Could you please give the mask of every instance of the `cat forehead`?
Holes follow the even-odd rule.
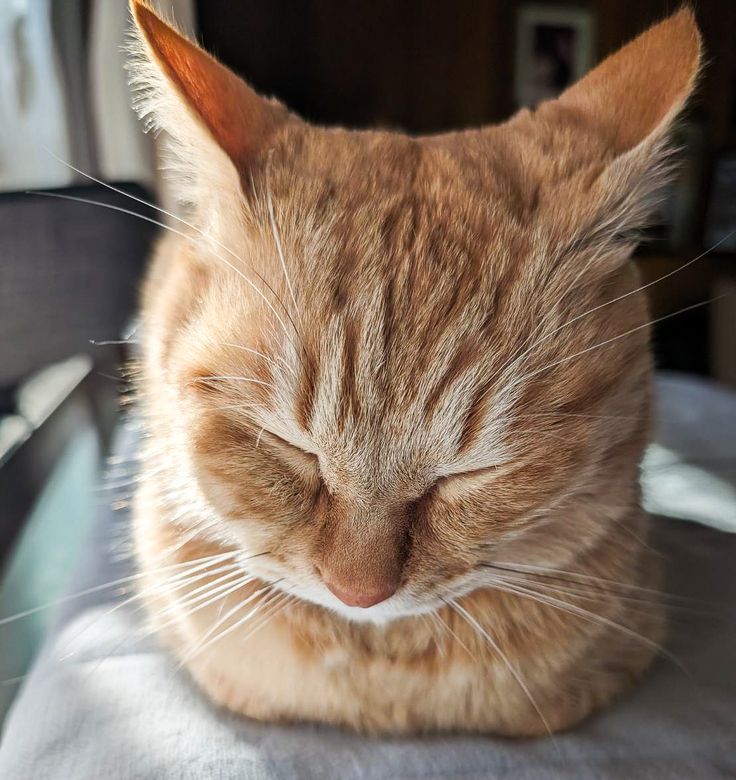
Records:
[[[367,205],[375,212],[390,209],[397,199],[410,200],[426,210],[451,212],[470,202],[475,209],[492,204],[495,209],[506,201],[509,208],[517,208],[520,195],[530,188],[531,150],[527,148],[521,153],[516,142],[517,133],[507,128],[487,128],[482,131],[463,131],[425,137],[408,136],[398,132],[350,130],[287,124],[277,135],[272,145],[265,151],[257,169],[248,173],[259,181],[256,186],[264,187],[268,178],[275,198],[293,202],[298,196],[302,207],[323,209],[333,205],[353,210]]]
[[[325,138],[319,139],[318,163],[301,159],[280,159],[274,155],[272,171],[261,185],[271,199],[271,207],[260,209],[264,226],[261,236],[266,249],[273,249],[274,228],[288,247],[284,260],[295,275],[304,274],[307,287],[339,285],[343,295],[348,281],[358,282],[363,293],[377,272],[393,275],[430,273],[439,285],[448,274],[483,274],[491,261],[501,262],[503,257],[528,253],[530,204],[533,195],[507,170],[496,169],[487,158],[482,168],[450,155],[434,143],[427,146],[404,136],[340,131],[331,165],[326,165],[323,144],[328,147],[333,131],[325,131]],[[338,143],[343,134],[351,142]]]

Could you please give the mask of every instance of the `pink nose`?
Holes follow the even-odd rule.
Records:
[[[348,586],[325,580],[326,587],[341,601],[348,606],[367,608],[375,605],[386,600],[396,592],[396,586],[392,585],[376,588],[369,588],[354,586]]]

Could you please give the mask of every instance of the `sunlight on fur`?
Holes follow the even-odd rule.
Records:
[[[665,600],[659,591],[660,563],[646,546],[649,520],[639,506],[638,467],[649,436],[652,367],[646,301],[630,256],[670,169],[668,132],[696,84],[701,42],[691,12],[681,10],[621,49],[558,98],[492,127],[427,137],[315,127],[252,89],[137,0],[130,70],[148,126],[165,132],[186,218],[175,218],[158,245],[142,296],[143,352],[139,389],[147,436],[135,509],[136,553],[152,625],[210,698],[236,712],[268,721],[314,720],[370,732],[485,731],[511,735],[539,735],[570,727],[629,687],[651,664],[665,635]]]

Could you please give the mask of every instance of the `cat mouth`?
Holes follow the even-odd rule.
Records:
[[[273,589],[294,598],[295,602],[318,607],[353,622],[383,624],[400,619],[430,614],[442,609],[451,601],[461,598],[478,589],[491,587],[485,570],[477,568],[454,577],[451,581],[435,581],[423,587],[405,580],[385,594],[370,594],[362,603],[346,594],[336,593],[316,571],[305,571],[285,560],[271,561],[267,553],[244,556],[240,563],[247,572]]]
[[[306,604],[318,607],[353,622],[364,623],[385,624],[394,620],[415,616],[433,611],[442,606],[441,599],[433,597],[424,602],[413,597],[403,587],[379,602],[364,606],[346,603],[328,589],[324,583],[316,581],[308,583],[298,583],[288,576],[281,576],[271,579],[272,586]]]
[[[306,586],[290,582],[288,576],[278,581],[276,587],[305,603],[321,608],[351,622],[384,625],[397,620],[432,614],[445,607],[449,601],[459,598],[474,590],[478,589],[479,585],[447,588],[442,591],[436,591],[420,596],[415,595],[405,586],[401,587],[388,598],[365,607],[347,604],[337,597],[322,582],[316,582]]]

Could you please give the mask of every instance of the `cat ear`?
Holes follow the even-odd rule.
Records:
[[[559,139],[559,148],[565,148],[566,168],[579,173],[554,186],[571,190],[557,193],[561,211],[564,202],[575,205],[577,241],[602,245],[613,240],[631,249],[636,242],[636,233],[646,222],[671,173],[669,137],[672,124],[685,105],[696,84],[701,60],[701,38],[692,12],[685,8],[651,28],[605,60],[558,98],[540,105],[533,119]]]
[[[269,144],[274,134],[291,116],[280,103],[261,97],[235,74],[160,18],[144,0],[131,0],[131,9],[135,25],[130,68],[131,82],[139,95],[136,107],[152,128],[165,130],[178,146],[177,151],[184,162],[201,159],[207,146],[215,146],[224,153],[242,175]]]
[[[558,107],[577,115],[602,135],[613,153],[621,154],[631,150],[641,143],[665,133],[676,116],[684,106],[695,85],[700,63],[701,39],[692,11],[685,8],[648,30],[605,60],[582,79],[567,90],[555,101]]]

